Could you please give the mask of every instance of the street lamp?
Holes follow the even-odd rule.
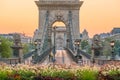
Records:
[[[76,45],[78,50],[79,48],[80,42],[81,40],[80,39],[76,39],[74,43],[75,45],[75,47]]]
[[[92,51],[92,55],[91,60],[94,66],[95,61],[94,57],[95,59],[94,50],[95,49],[93,43],[91,47]]]
[[[38,39],[37,42],[39,46],[38,46],[40,50],[41,40],[42,39]]]
[[[110,44],[112,48],[114,47],[115,43],[115,41],[111,41]]]
[[[67,43],[66,47],[69,48],[69,44],[70,40],[68,39],[66,41]]]
[[[111,41],[110,44],[110,45],[112,49],[111,54],[112,54],[111,59],[112,60],[116,59],[115,58],[114,49],[115,41]]]
[[[34,41],[35,49],[37,49],[35,50],[40,49],[41,39],[38,39]]]
[[[36,51],[37,49],[37,41],[34,41],[35,49]]]
[[[79,53],[79,47],[81,39],[80,41],[80,39],[76,39],[74,43],[77,48],[77,53],[76,58],[77,56],[77,63],[78,61],[78,60],[82,58]]]
[[[56,28],[58,27],[55,26],[53,27],[54,31],[54,42],[53,55],[53,64],[55,62],[55,58],[56,48],[56,44],[54,43],[56,43],[55,39],[56,35]]]

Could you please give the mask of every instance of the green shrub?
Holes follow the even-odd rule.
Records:
[[[78,78],[78,80],[97,80],[97,77],[96,77],[98,73],[96,70],[85,69],[83,70],[77,70],[76,74]]]
[[[7,72],[5,71],[1,71],[0,69],[0,80],[7,80]]]

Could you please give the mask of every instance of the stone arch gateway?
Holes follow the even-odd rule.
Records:
[[[45,46],[45,45],[47,41],[49,45],[51,44],[51,40],[50,43],[48,40],[52,39],[51,38],[52,29],[50,28],[52,28],[52,24],[57,21],[63,21],[61,22],[65,23],[67,32],[67,39],[72,40],[73,43],[75,39],[80,39],[79,22],[80,8],[83,3],[83,1],[75,0],[38,0],[40,1],[35,1],[36,5],[38,6],[39,14],[38,30],[35,30],[38,32],[35,32],[34,37],[34,39],[41,39],[42,42],[41,47]],[[43,48],[42,49],[43,51]]]

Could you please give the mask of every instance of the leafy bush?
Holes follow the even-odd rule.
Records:
[[[77,79],[86,80],[96,80],[97,79],[96,75],[97,77],[97,72],[98,71],[89,69],[85,69],[83,70],[79,70],[77,71],[77,75],[79,78]]]

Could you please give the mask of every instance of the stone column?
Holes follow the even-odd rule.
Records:
[[[23,52],[23,48],[21,42],[20,34],[14,34],[13,39],[14,37],[14,44],[11,48],[13,49],[13,56],[14,58],[18,58],[20,64],[22,62]]]

